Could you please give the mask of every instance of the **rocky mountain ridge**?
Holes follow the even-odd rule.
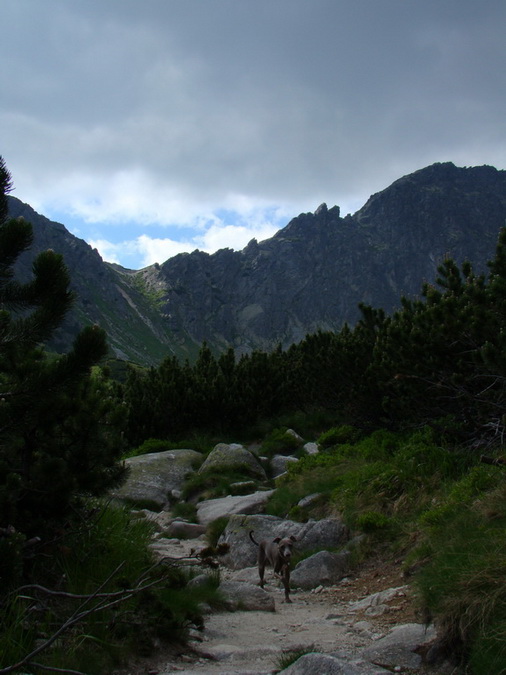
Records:
[[[434,281],[438,264],[448,255],[458,262],[469,259],[478,271],[486,271],[486,262],[493,256],[498,233],[506,223],[506,173],[489,166],[460,168],[449,162],[430,166],[398,179],[391,186],[372,196],[359,211],[342,219],[339,208],[322,205],[313,213],[300,214],[268,240],[258,242],[254,239],[241,251],[225,249],[209,254],[196,250],[134,272],[102,261],[99,254],[60,225],[43,218],[21,202],[10,197],[11,215],[22,215],[34,224],[35,242],[32,253],[26,255],[19,267],[26,276],[33,253],[48,247],[62,253],[70,269],[78,299],[56,347],[63,349],[80,324],[97,322],[107,330],[111,347],[117,356],[145,365],[155,364],[168,354],[192,358],[204,340],[214,349],[223,350],[232,345],[238,354],[255,349],[269,350],[280,344],[286,347],[317,330],[339,330],[345,322],[353,325],[360,316],[358,304],[365,303],[391,311],[399,306],[401,295],[417,296],[424,281]]]

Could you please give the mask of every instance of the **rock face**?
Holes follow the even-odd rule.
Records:
[[[239,253],[226,248],[211,255],[199,251],[175,256],[164,263],[155,277],[165,288],[164,305],[170,330],[190,335],[195,342],[205,341],[218,347],[233,346],[241,353],[256,348],[270,350],[280,343],[286,347],[318,329],[337,330],[346,322],[353,325],[359,317],[358,305],[362,302],[390,311],[399,306],[401,296],[419,295],[423,281],[432,281],[443,258],[448,255],[461,262],[467,257],[483,269],[486,261],[493,255],[498,234],[506,219],[506,172],[487,167],[463,169],[448,163],[434,165],[400,179],[385,190],[371,197],[358,213],[341,218],[339,208],[322,205],[313,213],[301,214],[270,239],[260,242],[253,240]]]
[[[133,503],[148,504],[155,508],[161,509],[169,503],[172,490],[180,490],[186,476],[194,470],[195,464],[200,462],[202,458],[201,454],[191,449],[179,449],[156,453],[151,453],[130,458],[124,461],[131,471],[124,485],[112,493],[114,497]]]
[[[112,349],[118,356],[146,364],[158,363],[169,351],[179,356],[192,356],[204,340],[217,351],[232,346],[238,353],[289,345],[318,330],[339,330],[346,321],[352,326],[359,317],[358,303],[366,303],[390,311],[399,306],[401,296],[419,295],[423,281],[434,281],[438,264],[448,255],[459,263],[468,258],[480,272],[494,255],[498,234],[506,220],[506,172],[489,167],[458,168],[449,162],[430,166],[400,179],[386,189],[372,196],[360,210],[341,219],[339,207],[320,206],[314,213],[302,213],[271,238],[261,242],[253,240],[241,251],[223,249],[211,255],[200,251],[176,256],[136,272],[103,262],[98,253],[87,244],[70,234],[63,225],[51,222],[15,198],[9,197],[10,214],[23,216],[34,224],[34,247],[23,255],[17,270],[27,277],[34,254],[49,247],[64,255],[77,295],[76,307],[57,338],[55,347],[66,350],[81,325],[97,322],[107,330]]]
[[[31,277],[31,265],[36,254],[49,248],[62,255],[71,277],[71,287],[76,295],[75,304],[48,344],[58,352],[67,352],[77,333],[86,325],[97,324],[107,331],[109,347],[117,357],[145,365],[157,364],[172,351],[173,340],[166,334],[163,317],[150,297],[145,295],[135,281],[136,273],[104,262],[97,251],[84,241],[71,234],[62,224],[54,222],[37,213],[28,205],[13,197],[9,197],[9,214],[13,217],[23,217],[32,224],[34,239],[33,246],[19,257],[15,267],[17,278],[25,281]]]

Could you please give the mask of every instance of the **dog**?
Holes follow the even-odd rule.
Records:
[[[290,565],[293,547],[297,540],[294,536],[283,538],[277,537],[271,541],[264,540],[259,543],[253,538],[253,531],[250,531],[249,536],[252,542],[259,548],[258,555],[258,568],[260,580],[260,587],[264,588],[264,576],[266,563],[269,563],[273,568],[275,575],[282,580],[285,593],[285,600],[288,604],[292,602],[289,596],[290,592]]]

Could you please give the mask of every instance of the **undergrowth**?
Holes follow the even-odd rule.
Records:
[[[253,491],[257,483],[250,467],[244,465],[234,467],[233,469],[215,468],[206,469],[200,473],[195,472],[187,477],[184,484],[182,492],[182,499],[187,500],[196,500],[209,499],[226,496],[231,493],[231,485],[245,481],[251,481]]]
[[[319,509],[324,504],[325,514],[340,514],[355,533],[366,533],[372,547],[388,547],[393,556],[402,554],[406,565],[420,570],[415,578],[419,608],[423,614],[436,622],[443,649],[450,655],[459,659],[469,675],[506,674],[506,505],[506,471],[499,466],[480,464],[479,456],[444,444],[429,427],[413,433],[395,433],[378,431],[355,442],[345,442],[344,428],[324,435],[320,454],[304,457],[289,466],[287,472],[276,481],[277,489],[269,503],[267,513],[303,520],[314,513],[304,513],[297,503],[308,494],[318,494]],[[325,447],[327,439],[336,438],[336,444]]]
[[[188,626],[201,624],[200,603],[219,605],[221,601],[212,577],[207,585],[187,586],[190,575],[174,560],[169,564],[155,564],[148,547],[153,533],[148,521],[133,518],[128,510],[96,504],[90,506],[86,524],[64,535],[59,542],[33,559],[26,583],[2,599],[0,622],[0,667],[5,668],[22,661],[34,650],[47,642],[47,648],[30,658],[22,671],[35,674],[58,668],[99,674],[109,672],[134,654],[148,655],[160,641],[180,642],[185,640]],[[37,579],[37,584],[29,584],[29,578]]]

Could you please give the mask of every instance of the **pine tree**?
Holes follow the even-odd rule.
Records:
[[[13,265],[17,258],[32,243],[32,227],[22,219],[9,219],[0,224],[0,535],[0,559],[13,561],[13,543],[36,536],[48,542],[57,527],[61,529],[79,505],[83,494],[99,494],[119,480],[124,470],[116,462],[123,449],[117,425],[118,407],[108,392],[107,383],[98,376],[91,377],[91,369],[108,353],[105,332],[96,326],[89,326],[78,335],[70,352],[60,357],[52,356],[44,351],[44,344],[60,324],[71,305],[74,295],[69,291],[70,277],[61,255],[49,250],[39,254],[33,264],[33,279],[24,285],[14,280]],[[0,213],[7,213],[6,191],[10,188],[10,177],[2,159],[0,165]],[[5,581],[13,571],[0,564],[0,575]]]

